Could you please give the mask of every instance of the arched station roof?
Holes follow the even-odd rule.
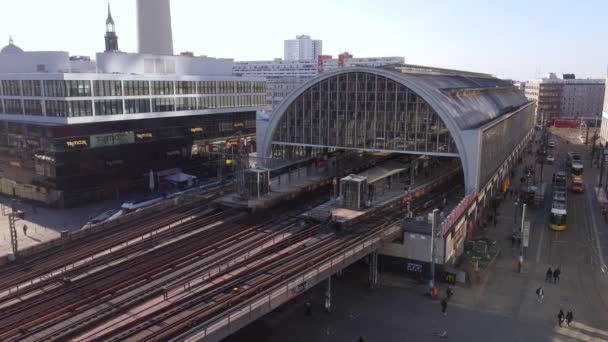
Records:
[[[472,143],[464,138],[465,132],[479,129],[483,126],[519,109],[528,103],[523,93],[509,82],[495,77],[491,75],[461,71],[408,65],[395,65],[381,68],[364,68],[360,67],[344,68],[324,73],[304,83],[288,95],[276,109],[271,116],[264,136],[259,138],[259,152],[266,157],[270,156],[275,132],[279,124],[292,104],[306,91],[312,87],[334,77],[354,73],[362,73],[380,76],[398,83],[404,86],[423,99],[437,114],[448,130],[455,144],[466,175],[470,174],[471,170],[466,171],[479,162],[479,146],[472,149],[465,145]]]

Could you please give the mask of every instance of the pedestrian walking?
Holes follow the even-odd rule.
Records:
[[[311,316],[312,314],[312,305],[310,301],[311,300],[307,300],[305,305],[306,307],[306,316]]]
[[[569,327],[573,319],[573,314],[571,310],[567,312],[566,317],[566,323],[568,327]]]
[[[452,288],[448,286],[446,290],[446,295],[448,300],[452,297],[453,293],[452,289],[450,289]]]
[[[551,268],[549,267],[546,273],[545,283],[546,282],[551,282],[553,277],[553,272]]]
[[[556,285],[559,280],[559,277],[561,273],[560,266],[553,271],[553,281]]]
[[[447,302],[445,298],[443,300],[442,298],[441,304],[442,312],[444,316],[447,316]]]
[[[538,298],[538,302],[541,303],[544,298],[544,291],[541,285],[536,291],[537,296]]]
[[[560,308],[560,310],[557,317],[558,317],[558,326],[560,326],[561,327],[564,321],[565,316],[563,311]]]
[[[27,236],[28,226],[24,224],[23,227],[23,232],[25,236]]]

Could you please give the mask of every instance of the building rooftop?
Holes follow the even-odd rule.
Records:
[[[412,65],[397,65],[380,68],[390,72],[404,84],[409,86],[415,92],[423,96],[436,111],[441,109],[452,118],[462,131],[480,127],[503,115],[510,113],[528,103],[528,101],[522,92],[510,82],[499,79],[489,74]]]

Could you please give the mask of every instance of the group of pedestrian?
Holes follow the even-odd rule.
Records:
[[[564,316],[564,312],[560,309],[559,313],[558,314],[558,326],[562,327],[564,322],[569,327],[573,319],[573,315],[572,310],[568,311]]]
[[[555,284],[559,281],[559,279],[561,272],[560,267],[558,267],[553,270],[549,267],[546,273],[545,282],[551,282]]]

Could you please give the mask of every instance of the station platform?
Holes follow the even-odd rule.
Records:
[[[335,222],[343,226],[347,226],[353,224],[370,215],[388,207],[396,205],[406,207],[406,202],[416,198],[432,190],[438,185],[445,181],[447,177],[451,177],[460,170],[448,162],[444,162],[433,168],[429,168],[414,178],[413,184],[401,180],[393,181],[390,189],[384,189],[384,192],[375,196],[370,205],[360,210],[350,209],[341,207],[339,201],[333,199],[322,204],[300,215],[302,218],[320,221],[325,221],[331,219]],[[402,168],[397,167],[389,161],[381,164],[360,174],[374,180],[383,177],[389,176],[399,172]],[[450,169],[450,173],[445,171]],[[403,190],[407,187],[408,191]]]
[[[239,208],[246,208],[254,212],[258,210],[262,210],[270,208],[284,201],[292,199],[304,193],[310,192],[322,187],[331,185],[335,175],[334,169],[329,165],[323,168],[318,168],[315,164],[310,164],[271,178],[271,185],[269,193],[258,198],[243,199],[235,193],[228,194],[218,199],[216,202],[225,206]],[[384,160],[390,154],[386,153],[376,153],[361,155],[353,154],[339,161],[342,166],[340,169],[342,174],[349,174],[359,172],[373,167]],[[333,159],[330,159],[326,162],[329,164]]]

